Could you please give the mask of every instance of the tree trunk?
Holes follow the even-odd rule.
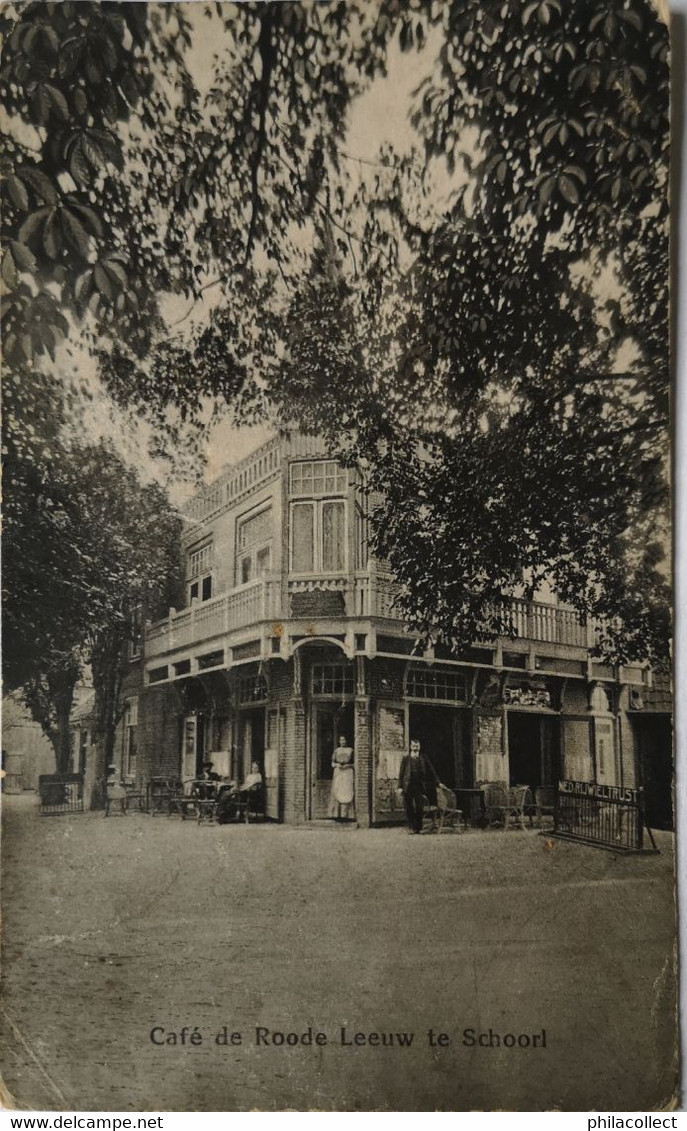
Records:
[[[70,709],[59,708],[57,715],[55,737],[53,743],[56,756],[56,768],[58,773],[63,774],[71,772],[72,768],[72,742],[70,726]]]
[[[55,750],[57,772],[62,774],[70,772],[72,767],[72,739],[70,727],[70,718],[73,705],[77,673],[74,666],[66,664],[64,669],[59,669],[51,673],[48,681],[55,717],[53,744]]]
[[[91,663],[96,700],[95,711],[98,740],[96,767],[96,781],[92,797],[92,808],[104,807],[108,766],[114,762],[116,729],[123,707],[120,697],[123,676],[125,671],[124,650],[127,637],[126,625],[103,633],[96,639],[91,651]]]

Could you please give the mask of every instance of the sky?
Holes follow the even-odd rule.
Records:
[[[377,78],[350,108],[345,149],[351,160],[348,171],[355,187],[361,178],[370,176],[370,167],[364,163],[375,161],[383,144],[392,144],[397,153],[406,155],[418,137],[409,125],[413,93],[423,79],[430,73],[440,42],[440,34],[437,30],[434,43],[430,38],[422,52],[403,54],[395,43],[389,51],[386,77]],[[235,463],[268,439],[272,433],[268,427],[236,428],[228,418],[212,428],[207,449],[206,482],[211,482],[227,463]],[[200,20],[198,40],[190,60],[190,68],[199,83],[209,87],[208,58],[216,48],[211,22]],[[170,318],[179,317],[189,308],[186,300],[171,299],[167,312]],[[449,188],[449,179],[438,170],[433,174],[437,194],[443,195]],[[208,302],[195,308],[190,321],[204,320],[212,304]],[[455,189],[459,181],[454,179],[451,186]],[[356,158],[360,162],[356,171]]]

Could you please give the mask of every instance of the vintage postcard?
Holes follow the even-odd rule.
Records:
[[[3,611],[3,1106],[73,1112],[601,1110],[663,1112],[679,1105],[672,741],[668,238],[670,45],[667,8],[650,0],[310,0],[256,3],[39,3],[2,7]]]

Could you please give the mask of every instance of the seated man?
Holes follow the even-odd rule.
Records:
[[[208,800],[212,799],[216,796],[217,790],[215,783],[220,781],[221,777],[213,768],[213,764],[210,760],[203,763],[203,771],[195,786],[195,792],[199,799],[204,800]],[[211,784],[204,785],[206,782]]]

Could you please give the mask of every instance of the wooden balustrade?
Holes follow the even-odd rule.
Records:
[[[272,577],[256,580],[211,600],[177,613],[173,611],[167,619],[148,626],[146,633],[146,655],[152,657],[213,638],[253,624],[281,619],[281,579]],[[584,625],[574,610],[514,598],[489,610],[491,614],[498,617],[506,637],[510,629],[522,640],[584,648],[593,646],[599,626],[592,623]],[[392,575],[372,571],[368,573],[357,573],[351,582],[346,577],[294,579],[289,584],[289,591],[305,587],[338,589],[346,594],[349,615],[359,618],[375,617],[399,622],[403,619],[394,603],[397,587]]]

